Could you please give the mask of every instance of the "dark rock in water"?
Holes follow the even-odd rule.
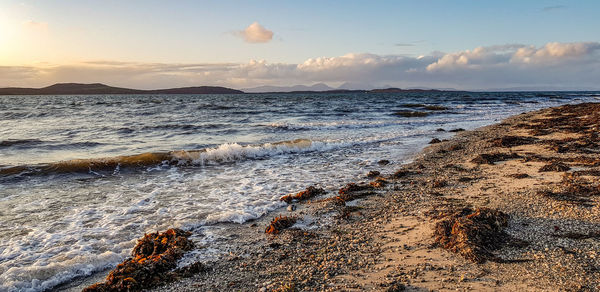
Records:
[[[418,104],[410,103],[408,104],[404,104],[400,105],[403,107],[410,108],[421,108],[427,106],[424,104]]]
[[[273,219],[270,224],[265,230],[265,233],[270,234],[278,234],[279,232],[292,226],[296,223],[296,218],[292,217],[284,216],[280,216]]]
[[[435,130],[438,132],[443,132],[446,130],[442,128],[439,128]]]
[[[429,143],[430,144],[434,144],[439,143],[442,141],[437,138],[433,138]]]
[[[430,106],[425,106],[424,109],[434,111],[439,111],[446,110],[449,108],[442,106],[428,105]]]
[[[381,174],[380,173],[380,172],[375,170],[371,170],[373,171],[369,171],[367,174],[367,177],[371,178],[376,177]]]
[[[509,216],[501,211],[487,208],[481,208],[473,211],[467,207],[461,210],[448,215],[446,218],[436,224],[434,235],[436,244],[443,248],[459,254],[467,259],[477,263],[482,263],[488,260],[494,260],[498,258],[491,251],[501,248],[508,240],[509,236],[503,231],[508,224]]]
[[[290,203],[293,201],[301,201],[306,200],[319,195],[324,194],[326,193],[324,189],[320,188],[317,188],[313,186],[309,186],[307,189],[296,194],[291,194],[284,196],[280,198],[281,201],[285,201],[286,203]]]
[[[492,165],[496,162],[511,159],[521,158],[521,156],[515,153],[506,154],[504,153],[491,153],[489,154],[481,154],[475,158],[471,160],[472,163],[483,164],[488,164]]]
[[[551,172],[549,171],[558,172],[564,172],[570,170],[570,167],[562,163],[558,162],[553,162],[544,166],[539,169],[539,172]]]
[[[450,132],[458,132],[465,131],[465,129],[461,128],[455,128],[457,129],[452,129],[448,131]]]
[[[385,160],[379,160],[377,163],[380,165],[386,165],[390,164],[390,161],[388,160],[383,159]]]
[[[429,113],[427,112],[409,111],[398,111],[393,114],[395,115],[405,117],[424,117],[429,115]]]
[[[104,283],[97,283],[82,290],[85,292],[100,291],[138,291],[168,282],[179,277],[188,276],[204,269],[200,263],[196,263],[188,267],[172,271],[177,265],[177,261],[182,257],[185,252],[194,248],[193,242],[188,239],[191,233],[178,229],[170,229],[162,233],[159,232],[148,234],[138,241],[132,252],[132,257],[120,264],[113,270],[109,274]]]

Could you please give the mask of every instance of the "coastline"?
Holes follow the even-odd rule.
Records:
[[[206,263],[204,271],[185,279],[156,288],[152,291],[258,291],[311,291],[414,290],[591,290],[598,289],[600,260],[600,210],[598,206],[600,196],[570,193],[575,185],[584,190],[598,190],[597,181],[600,163],[597,139],[598,103],[545,109],[511,117],[498,124],[458,134],[448,141],[433,144],[422,151],[411,163],[401,166],[397,173],[383,173],[386,183],[354,196],[357,200],[347,200],[344,205],[323,198],[338,194],[329,194],[298,203],[295,211],[282,210],[267,217],[232,227],[231,236],[237,243],[223,259]],[[464,207],[496,209],[509,215],[507,226],[503,230],[506,242],[490,252],[499,260],[476,263],[440,247],[434,240],[436,225],[447,213]],[[266,235],[264,230],[272,218],[279,215],[296,216],[298,224],[275,235]],[[556,123],[543,123],[537,127],[529,125],[542,118],[556,118]],[[482,154],[506,154],[487,159],[471,161]],[[589,114],[588,125],[575,122],[583,115],[578,112]],[[548,164],[550,171],[539,171]],[[553,167],[560,164],[572,169]]]

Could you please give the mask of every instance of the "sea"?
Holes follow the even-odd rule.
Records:
[[[196,255],[200,260],[214,259],[228,242],[223,236],[229,226],[266,216],[286,207],[279,199],[282,195],[298,192],[312,185],[323,187],[332,194],[345,183],[364,180],[367,171],[377,170],[387,175],[416,156],[432,138],[447,139],[454,135],[453,129],[469,130],[499,122],[511,115],[564,104],[598,101],[600,92],[434,92],[360,93],[344,93],[245,94],[219,95],[71,95],[49,96],[0,96],[0,291],[44,291],[58,289],[73,281],[105,274],[128,256],[137,239],[147,233],[176,227],[192,231],[205,248]],[[390,160],[390,165],[378,165],[379,160]]]

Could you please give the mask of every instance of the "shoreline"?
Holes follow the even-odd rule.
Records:
[[[395,174],[383,173],[384,183],[363,193],[355,192],[343,205],[319,196],[297,204],[296,211],[282,210],[251,222],[232,227],[231,238],[237,242],[221,260],[204,263],[204,271],[187,278],[155,288],[150,291],[238,291],[305,291],[420,290],[593,290],[599,288],[600,250],[600,197],[590,191],[598,190],[597,181],[600,163],[597,122],[600,112],[599,103],[548,108],[511,117],[497,124],[458,134],[451,139],[427,146],[411,163],[404,165]],[[508,214],[507,226],[501,231],[506,243],[490,251],[496,259],[477,263],[441,247],[434,240],[436,225],[451,212],[465,207],[494,209]],[[297,224],[274,235],[266,235],[264,230],[272,218],[280,215],[295,216],[298,220]],[[551,171],[540,171],[546,166]]]

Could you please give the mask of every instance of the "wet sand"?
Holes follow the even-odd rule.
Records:
[[[203,272],[157,287],[153,291],[417,291],[454,291],[458,290],[491,291],[595,291],[600,289],[600,191],[598,178],[600,174],[600,104],[583,104],[541,110],[512,117],[498,124],[458,134],[450,140],[432,144],[407,165],[398,165],[396,173],[382,173],[379,180],[367,177],[367,172],[378,169],[365,169],[365,180],[359,183],[363,188],[351,188],[339,195],[330,193],[292,203],[298,209],[289,208],[265,218],[232,227],[231,238],[237,242],[222,259],[204,264]],[[275,234],[265,234],[265,229],[273,218],[280,215],[294,217],[296,224]],[[481,226],[468,220],[477,220],[476,210],[490,210],[506,215],[506,222],[494,217]],[[451,245],[441,241],[442,222],[451,222],[447,234],[457,244]],[[489,242],[483,235],[494,234],[493,242]]]

